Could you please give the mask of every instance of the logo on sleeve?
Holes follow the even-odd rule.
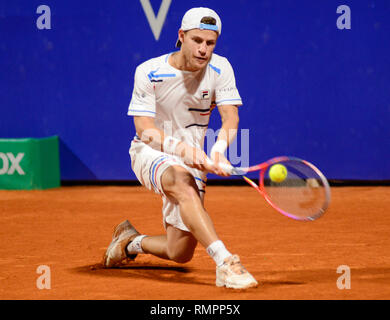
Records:
[[[135,90],[134,89],[133,94],[134,96],[141,100],[143,100],[146,96],[147,95],[143,92],[139,92]]]
[[[232,91],[236,91],[238,89],[234,86],[230,87],[229,87],[218,89],[218,92],[223,93],[227,93]]]

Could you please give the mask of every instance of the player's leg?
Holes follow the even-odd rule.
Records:
[[[151,254],[160,258],[167,259],[180,263],[185,263],[191,260],[193,256],[197,241],[191,233],[187,231],[181,230],[169,224],[166,224],[166,235],[148,236],[140,234],[127,219],[115,228],[112,241],[105,253],[103,263],[104,267],[112,267],[120,265],[124,259],[134,260],[138,254],[142,253]]]
[[[178,204],[180,209],[180,218],[185,225],[196,239],[204,246],[217,265],[216,272],[216,285],[237,288],[246,288],[256,286],[257,282],[242,265],[237,255],[232,255],[225,247],[223,243],[218,237],[211,219],[204,207],[203,202],[199,194],[198,188],[194,178],[187,170],[179,166],[170,166],[164,173],[161,180],[161,184],[165,193],[170,199]]]
[[[167,165],[164,170],[157,170],[156,175],[155,182],[165,195],[164,202],[164,216],[167,233],[167,235],[157,236],[152,236],[144,238],[139,237],[135,239],[128,249],[130,253],[134,253],[139,248],[138,253],[144,252],[152,254],[159,257],[176,261],[188,260],[188,256],[192,256],[197,240],[206,248],[219,240],[211,220],[203,205],[203,197],[200,196],[197,184],[191,173],[186,169],[178,165]],[[225,258],[231,255],[226,249],[220,240],[215,247],[216,251],[213,255],[220,265]],[[139,242],[142,241],[142,250]],[[169,227],[171,221],[173,226]]]
[[[149,253],[161,258],[168,259],[178,262],[187,262],[192,256],[197,243],[196,239],[182,223],[178,227],[171,224],[164,218],[168,215],[179,217],[179,209],[177,203],[171,203],[167,197],[163,195],[162,181],[162,176],[169,167],[176,164],[175,160],[165,154],[151,148],[140,143],[135,139],[132,143],[130,150],[133,170],[139,180],[146,188],[162,195],[164,204],[163,206],[164,224],[167,232],[166,235],[150,236],[141,235],[128,221],[124,221],[115,228],[111,243],[105,253],[103,263],[107,267],[112,267],[120,264],[126,257],[135,258],[138,253]]]
[[[212,243],[219,239],[211,219],[203,206],[203,202],[199,194],[198,187],[193,176],[184,168],[180,166],[171,166],[165,170],[161,178],[161,183],[164,193],[170,200],[179,206],[180,217],[184,224],[198,241],[206,248]]]
[[[197,241],[191,233],[183,230],[178,229],[171,225],[167,223],[166,228],[167,234],[159,236],[149,236],[142,239],[142,252],[154,255],[164,259],[168,259],[180,263],[185,263],[191,260],[193,256],[197,243]]]
[[[167,168],[162,175],[160,183],[165,195],[170,198],[170,203],[174,205],[168,217],[164,215],[164,219],[172,221],[174,225],[167,225],[167,236],[147,237],[138,236],[128,247],[129,253],[149,253],[164,258],[168,258],[180,262],[186,262],[192,257],[196,244],[196,239],[206,248],[208,253],[213,259],[217,265],[216,272],[216,285],[237,288],[246,288],[256,286],[257,282],[247,271],[242,265],[237,255],[232,255],[225,247],[223,243],[218,237],[211,220],[203,205],[202,197],[200,197],[198,188],[192,175],[183,167],[174,165]],[[143,248],[136,252],[133,248]],[[181,230],[180,228],[189,230],[189,232]]]
[[[156,172],[155,181],[169,200],[165,199],[165,209],[164,216],[167,234],[159,236],[148,236],[142,235],[128,222],[124,222],[122,227],[117,226],[118,231],[114,232],[112,244],[107,251],[112,252],[105,255],[105,266],[113,266],[119,263],[127,256],[135,255],[139,253],[149,253],[161,258],[170,259],[178,262],[187,261],[189,257],[192,257],[197,240],[204,246],[215,261],[217,265],[221,265],[225,259],[231,255],[217,235],[211,220],[203,205],[203,202],[194,178],[188,170],[178,165],[167,165],[165,169]]]

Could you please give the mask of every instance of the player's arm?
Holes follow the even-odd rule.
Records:
[[[239,122],[238,107],[234,105],[222,105],[217,107],[220,114],[221,118],[222,125],[216,142],[211,150],[210,156],[214,163],[218,164],[219,162],[226,163],[230,164],[224,155],[226,149],[234,140],[236,136]],[[221,175],[227,176],[228,174],[222,171],[220,174]]]
[[[218,168],[207,161],[207,156],[204,151],[190,146],[187,144],[171,136],[165,135],[164,132],[156,127],[153,117],[141,116],[134,116],[134,123],[138,137],[146,144],[150,145],[152,148],[163,152],[181,157],[186,164],[197,169],[206,171],[218,174],[219,170]]]
[[[239,123],[238,107],[234,105],[221,105],[223,106],[218,106],[218,108],[221,118],[222,125],[218,136],[218,140],[222,139],[226,141],[228,146],[233,142],[236,137]]]
[[[134,116],[134,123],[137,135],[141,140],[143,142],[153,148],[159,151],[163,151],[164,132],[158,129],[155,125],[155,121],[153,117],[141,116]]]
[[[222,121],[222,125],[216,142],[211,150],[210,156],[215,163],[225,163],[230,164],[224,155],[226,149],[234,140],[237,134],[238,124],[239,122],[238,109],[242,104],[242,100],[237,89],[235,80],[234,71],[229,61],[225,58],[216,61],[220,70],[219,75],[216,80],[215,95],[215,99]]]

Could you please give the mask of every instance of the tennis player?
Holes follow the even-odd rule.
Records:
[[[224,154],[227,147],[235,138],[239,122],[238,108],[242,103],[239,93],[236,87],[233,69],[227,59],[213,52],[221,32],[221,20],[215,11],[207,8],[193,8],[186,12],[183,18],[176,45],[181,50],[148,60],[137,67],[135,74],[134,88],[127,115],[134,117],[136,136],[131,143],[130,152],[132,169],[141,183],[147,188],[161,195],[163,202],[163,223],[166,231],[166,235],[150,236],[141,234],[126,220],[115,228],[112,240],[104,256],[104,267],[118,266],[126,259],[134,259],[137,254],[144,253],[181,263],[191,261],[198,241],[216,263],[216,285],[239,289],[257,286],[257,282],[241,263],[239,257],[230,253],[218,236],[210,218],[204,207],[204,196],[207,176],[208,172],[223,176],[228,176],[218,164],[222,162],[229,163]],[[222,126],[217,139],[210,152],[211,162],[203,150],[205,133],[209,122],[210,113],[215,103],[221,116]]]

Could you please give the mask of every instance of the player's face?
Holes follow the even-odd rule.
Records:
[[[182,45],[181,49],[185,57],[187,62],[187,66],[188,70],[192,71],[196,71],[206,67],[211,57],[217,41],[218,36],[217,32],[210,30],[193,29],[186,32],[182,32],[181,37]]]

